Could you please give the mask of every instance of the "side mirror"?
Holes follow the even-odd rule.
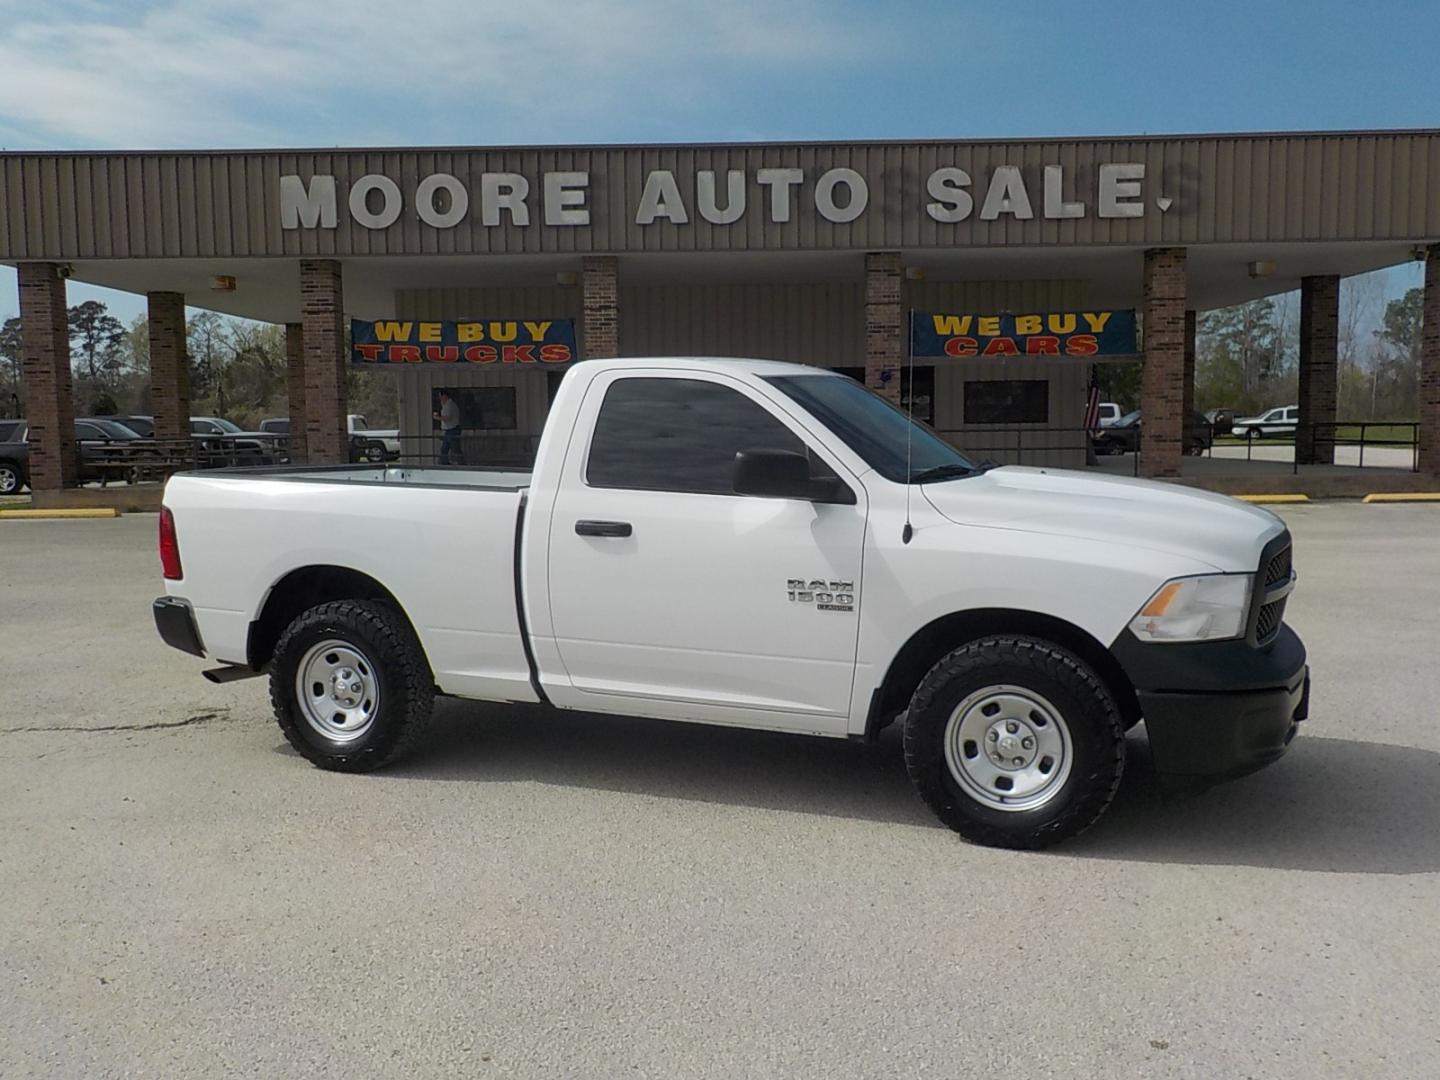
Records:
[[[838,478],[815,479],[811,477],[809,460],[805,455],[783,450],[758,449],[738,452],[734,461],[732,487],[736,494],[754,496],[801,499],[814,502],[854,504],[856,500],[853,492]]]

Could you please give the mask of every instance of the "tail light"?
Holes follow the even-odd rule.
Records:
[[[183,576],[177,537],[173,515],[169,508],[162,507],[159,518],[159,550],[164,578],[168,580],[181,580]]]

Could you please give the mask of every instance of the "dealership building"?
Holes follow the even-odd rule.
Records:
[[[189,437],[184,333],[186,305],[286,325],[293,456],[318,464],[345,460],[346,370],[356,362],[398,383],[402,435],[429,456],[436,388],[453,387],[465,402],[467,460],[524,462],[541,428],[555,387],[569,364],[606,356],[732,355],[774,358],[845,371],[910,409],[978,457],[1083,466],[1086,398],[1095,362],[1142,362],[1141,474],[1172,478],[1182,471],[1182,421],[1193,398],[1196,313],[1298,288],[1301,297],[1297,460],[1324,463],[1336,414],[1339,279],[1419,259],[1425,261],[1419,471],[1440,472],[1440,130],[1047,140],[99,153],[0,154],[0,261],[18,268],[31,479],[38,501],[77,482],[65,288],[71,279],[148,296],[153,404],[157,437]],[[1114,349],[1085,332],[1133,314],[1140,333]],[[351,320],[386,339],[415,346],[351,353]],[[940,336],[939,347],[915,351],[911,315]],[[570,347],[539,345],[558,329]]]

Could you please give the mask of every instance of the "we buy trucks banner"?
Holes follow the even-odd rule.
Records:
[[[393,320],[372,321],[351,319],[351,363],[355,366],[378,366],[432,364],[566,364],[577,356],[574,319],[532,320],[483,320],[443,321]]]
[[[1064,357],[1131,356],[1137,351],[1135,310],[987,314],[959,314],[911,313],[910,352],[916,358],[951,358]]]

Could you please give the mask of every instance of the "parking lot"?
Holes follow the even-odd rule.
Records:
[[[290,751],[271,720],[263,679],[215,687],[198,677],[204,663],[164,648],[150,625],[149,600],[160,591],[153,519],[0,522],[0,1077],[380,1076],[613,1077],[1413,1077],[1434,1075],[1440,1044],[1433,997],[1440,982],[1440,507],[1334,504],[1286,508],[1301,578],[1288,615],[1311,649],[1313,713],[1286,759],[1266,771],[1190,800],[1162,804],[1147,774],[1143,734],[1132,734],[1128,771],[1112,813],[1080,840],[1040,855],[972,848],[938,825],[907,783],[894,730],[878,746],[444,701],[424,750],[395,768],[369,777],[320,773]]]

